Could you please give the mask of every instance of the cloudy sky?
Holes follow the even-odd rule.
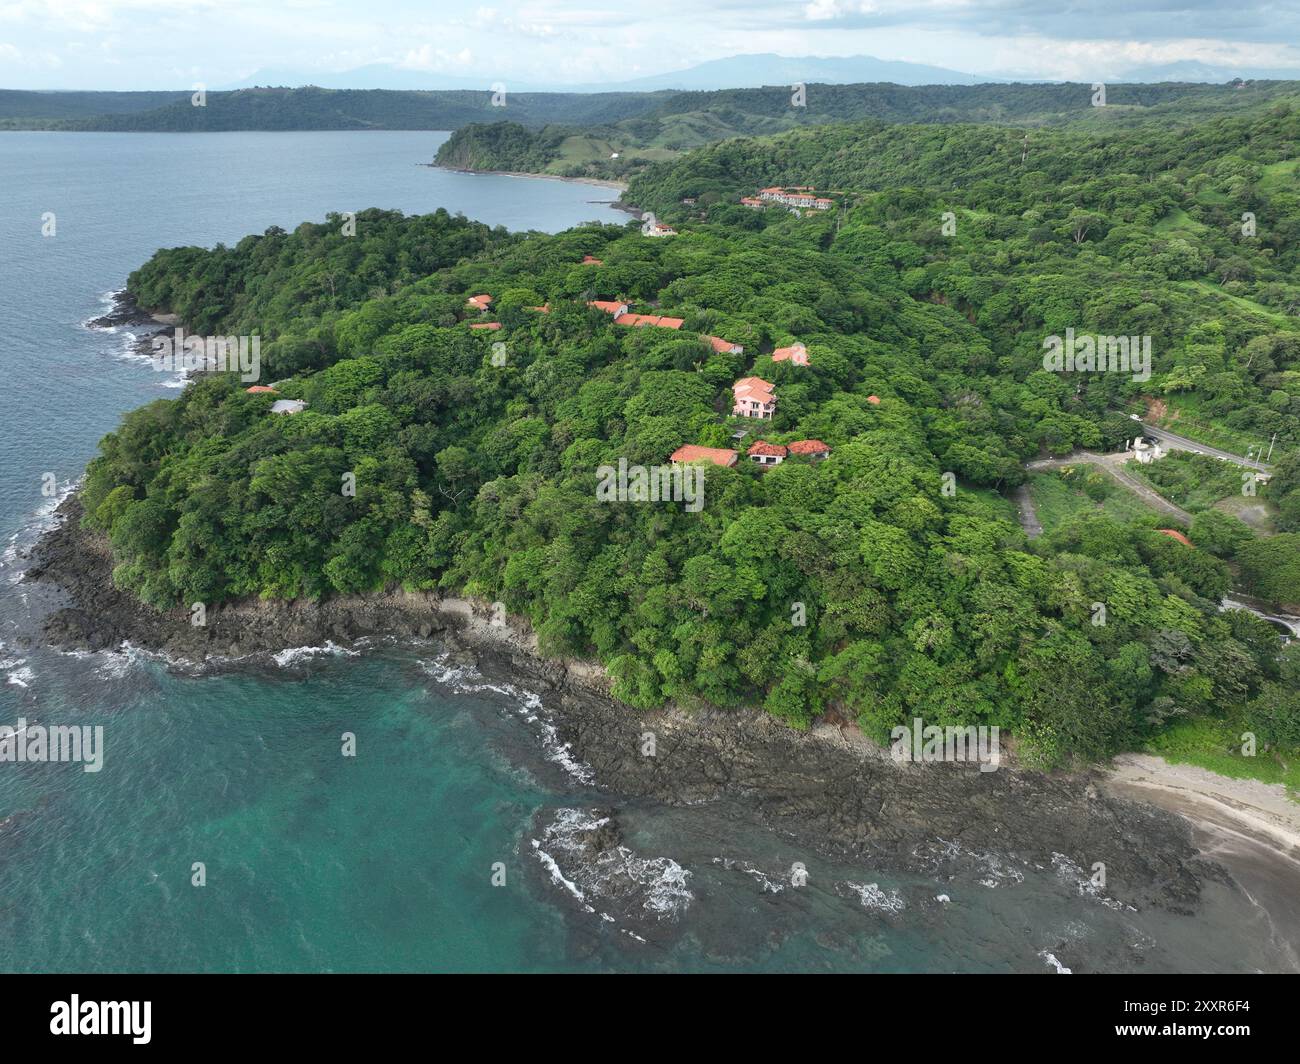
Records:
[[[1114,76],[1137,65],[1196,60],[1217,66],[1300,69],[1300,3],[1295,0],[952,0],[640,0],[502,3],[489,6],[433,0],[0,0],[0,88],[184,89],[198,82],[219,88],[264,70],[334,73],[376,63],[485,80],[576,83],[626,79],[673,70],[733,54],[773,52],[789,56],[863,55],[925,63],[978,74],[1088,81]]]

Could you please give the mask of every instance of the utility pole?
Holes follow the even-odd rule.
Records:
[[[1268,453],[1268,456],[1265,460],[1266,462],[1271,461],[1271,456],[1273,452],[1273,448],[1276,440],[1277,432],[1275,431],[1270,442]]]

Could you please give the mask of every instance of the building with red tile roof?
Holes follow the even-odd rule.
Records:
[[[499,330],[502,325],[498,322],[482,322],[480,323],[470,323],[470,329],[476,329]]]
[[[269,393],[278,394],[278,390],[273,387],[258,385],[254,385],[245,389],[246,393],[255,394]]]
[[[879,405],[881,401],[879,397],[875,395],[870,395],[866,398],[868,402],[874,405]]]
[[[806,455],[815,459],[824,458],[830,455],[830,447],[818,439],[791,442],[788,446],[788,454],[793,455]]]
[[[677,463],[709,462],[718,466],[727,467],[734,466],[738,460],[738,454],[734,450],[691,445],[685,445],[676,449],[670,457],[670,462]]]
[[[744,349],[742,345],[736,344],[719,337],[706,334],[703,338],[708,341],[713,351],[718,353],[733,354],[743,354]]]
[[[625,313],[615,318],[615,324],[636,327],[657,327],[673,329],[680,329],[685,319],[662,316]]]
[[[747,449],[747,454],[754,463],[767,466],[779,464],[787,457],[788,451],[785,446],[772,444],[762,440],[757,440]]]
[[[581,264],[586,265],[603,265],[603,260],[590,255],[584,255]]]
[[[549,314],[550,310],[549,303],[538,306],[526,307],[526,309],[544,314]]]
[[[600,300],[593,300],[588,302],[588,306],[593,308],[598,309],[610,314],[616,319],[628,313],[628,307],[626,303],[620,301]]]
[[[469,306],[480,311],[484,311],[493,300],[492,296],[488,294],[481,294],[468,297],[466,301],[467,306]]]
[[[758,196],[761,201],[780,203],[785,206],[797,208],[802,207],[823,210],[831,208],[834,204],[830,199],[813,195],[813,188],[805,186],[787,187],[770,187],[759,190]]]
[[[773,351],[772,358],[774,362],[790,361],[793,365],[809,366],[809,358],[805,344],[797,342],[791,346],[778,348]]]

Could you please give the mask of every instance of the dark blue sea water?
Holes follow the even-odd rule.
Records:
[[[1229,897],[1197,919],[1121,910],[1081,893],[1077,869],[1022,869],[999,855],[970,855],[968,876],[895,881],[863,863],[831,864],[717,811],[622,803],[625,845],[600,869],[573,862],[571,844],[608,803],[553,739],[548,708],[521,684],[454,664],[438,645],[305,648],[205,676],[126,647],[110,654],[68,655],[18,642],[39,592],[18,582],[25,550],[123,411],[174,392],[177,384],[130,355],[128,334],[85,329],[130,272],[160,246],[232,242],[250,232],[372,206],[419,212],[444,207],[493,224],[554,231],[591,219],[622,221],[604,189],[558,182],[455,174],[426,168],[444,134],[316,133],[186,135],[7,133],[0,139],[0,721],[104,726],[103,767],[0,763],[0,971],[838,970],[971,971],[1276,967],[1266,933]],[[796,890],[787,880],[793,862],[805,863],[810,881]],[[341,756],[343,733],[356,735],[356,757]],[[45,212],[55,213],[56,236],[40,235]],[[42,494],[43,476],[52,473],[56,495]]]

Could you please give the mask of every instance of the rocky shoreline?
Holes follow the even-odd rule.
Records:
[[[113,651],[125,643],[212,668],[238,667],[239,659],[332,642],[346,647],[366,638],[436,639],[480,671],[537,689],[574,757],[590,767],[599,788],[615,795],[681,806],[709,803],[741,809],[749,819],[823,855],[869,857],[875,866],[917,871],[932,869],[935,839],[972,856],[996,854],[1030,868],[1107,866],[1105,896],[1120,905],[1191,914],[1206,880],[1228,882],[1225,869],[1199,858],[1187,821],[1153,806],[1107,795],[1099,772],[1051,776],[1008,768],[981,774],[974,765],[898,765],[855,732],[825,725],[800,735],[760,711],[670,708],[643,713],[610,699],[603,669],[591,663],[543,659],[526,625],[493,623],[490,610],[469,600],[400,592],[319,602],[246,602],[208,609],[205,626],[195,627],[185,609],[161,613],[111,586],[112,553],[104,537],[81,528],[81,500],[74,494],[60,507],[61,522],[36,545],[24,580],[58,588],[62,600],[45,618],[40,639],[64,650]],[[643,754],[647,732],[655,737],[655,756]]]

